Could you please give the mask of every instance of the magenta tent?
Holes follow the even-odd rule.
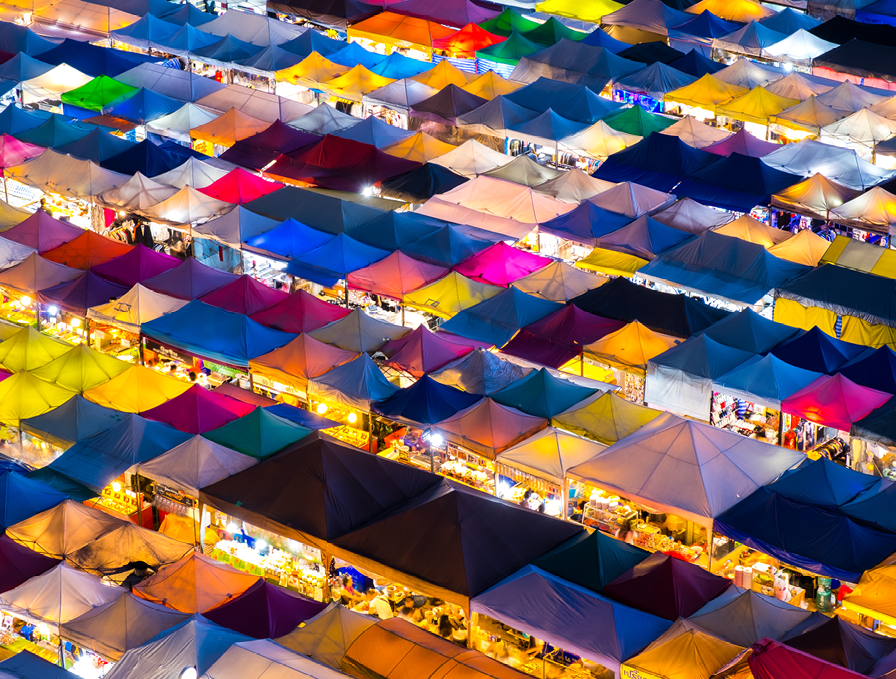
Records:
[[[327,302],[303,290],[299,290],[285,299],[270,307],[253,315],[251,319],[266,326],[287,332],[299,334],[313,331],[349,315],[350,310]]]
[[[467,344],[458,344],[446,338],[444,333],[436,334],[432,332],[424,325],[420,325],[410,333],[401,338],[389,342],[381,349],[388,358],[387,365],[407,372],[416,378],[439,369],[473,351],[473,347]]]
[[[137,244],[134,248],[125,254],[92,268],[92,272],[112,282],[131,287],[136,284],[175,268],[182,262],[177,258],[148,248],[142,244]]]
[[[580,356],[585,345],[595,342],[607,335],[623,328],[626,323],[597,316],[584,311],[574,305],[569,305],[522,329],[501,351],[555,369]]]
[[[749,133],[744,128],[740,131],[710,145],[702,148],[702,150],[721,156],[729,156],[733,153],[751,157],[762,157],[782,147],[778,144],[765,141]]]
[[[192,257],[190,257],[173,269],[157,276],[144,280],[142,285],[154,291],[181,299],[193,300],[225,286],[238,279],[237,275],[207,266]]]
[[[483,283],[507,287],[513,282],[549,265],[553,260],[512,247],[501,241],[453,267],[455,271],[473,280]]]
[[[889,393],[858,385],[841,374],[833,375],[823,375],[782,402],[783,412],[826,426],[849,432],[852,424],[866,416],[873,410],[881,406],[894,395]]]
[[[833,664],[769,638],[765,637],[752,646],[752,652],[748,658],[749,667],[755,679],[858,679],[863,676],[846,668]]]
[[[203,614],[208,619],[220,625],[257,639],[274,638],[283,636],[295,630],[300,624],[322,612],[329,605],[308,598],[261,580],[237,597],[228,602]]]
[[[198,189],[201,193],[225,202],[241,205],[283,188],[284,184],[279,182],[266,180],[241,168],[236,168],[206,187]]]
[[[6,168],[21,164],[30,159],[39,156],[44,152],[44,148],[36,145],[21,141],[5,133],[0,136],[0,168]]]
[[[393,299],[401,300],[403,296],[435,281],[447,274],[449,269],[419,261],[397,251],[382,260],[349,274],[346,279],[349,287],[369,292]]]
[[[35,213],[20,223],[2,232],[2,237],[35,249],[41,254],[73,240],[82,234],[84,229],[59,221],[43,210],[39,208]]]
[[[232,282],[201,297],[200,301],[229,311],[246,315],[251,315],[269,308],[289,297],[288,293],[268,287],[252,277],[247,275],[242,275]]]
[[[44,573],[58,565],[60,561],[35,551],[14,541],[6,535],[1,535],[0,540],[0,592],[5,592],[14,589],[28,580]]]
[[[141,414],[144,418],[168,424],[185,433],[200,434],[216,429],[253,411],[255,406],[204,388],[195,384],[184,392],[172,399]]]

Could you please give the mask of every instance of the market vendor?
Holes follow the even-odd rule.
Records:
[[[382,620],[393,618],[392,608],[386,596],[374,588],[369,588],[366,593],[366,599],[368,603],[368,613]]]

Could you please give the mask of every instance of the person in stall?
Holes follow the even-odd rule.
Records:
[[[374,588],[369,588],[366,593],[366,599],[368,603],[368,613],[382,620],[385,620],[394,617],[391,605],[385,595]]]

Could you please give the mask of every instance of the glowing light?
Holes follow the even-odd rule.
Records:
[[[79,328],[81,325],[81,319],[76,317],[71,320],[71,326],[74,328]]]
[[[121,491],[122,487],[121,483],[116,481],[112,483],[112,488],[113,492],[118,493],[122,492]]]
[[[437,433],[433,433],[431,437],[431,445],[434,447],[442,447],[444,444],[444,440],[443,436]]]
[[[317,410],[316,408],[318,414],[322,415],[327,412],[328,408],[326,404],[322,403],[321,403],[317,406]]]
[[[357,414],[353,412],[350,412],[348,416],[348,422],[352,424],[356,423],[358,418],[357,419]]]
[[[177,679],[197,679],[198,675],[196,668],[192,667],[188,667],[183,670]]]
[[[238,526],[233,522],[232,522],[228,524],[226,528],[227,532],[233,534],[233,533],[237,533],[239,530]]]
[[[57,316],[59,309],[55,306],[50,306],[48,310],[49,315],[53,316]]]
[[[27,307],[31,305],[33,303],[32,302],[31,298],[27,296],[23,296],[20,301],[23,307]]]
[[[267,546],[266,540],[260,539],[256,541],[256,549],[259,551],[263,551]]]

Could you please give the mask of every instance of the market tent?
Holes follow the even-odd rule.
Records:
[[[511,125],[505,133],[509,136],[541,146],[557,146],[560,140],[576,135],[585,129],[586,124],[568,120],[548,107],[547,110],[527,120]]]
[[[282,188],[284,184],[266,180],[241,168],[236,168],[210,185],[199,189],[201,193],[225,202],[241,205],[245,203]]]
[[[861,109],[855,113],[823,127],[820,132],[819,138],[826,143],[855,148],[861,156],[868,160],[873,160],[873,150],[878,143],[886,140],[896,135],[896,123],[868,109]]]
[[[511,157],[490,148],[471,138],[460,146],[432,160],[432,162],[447,168],[463,176],[471,177],[471,178],[512,161]]]
[[[417,50],[431,55],[433,40],[453,34],[455,30],[436,22],[414,16],[407,16],[390,11],[384,11],[374,16],[354,24],[346,29],[347,39],[357,38],[369,40],[374,43],[383,44],[389,48],[393,47]],[[459,25],[466,25],[469,21],[465,21]],[[391,9],[396,9],[390,5],[386,5]]]
[[[780,677],[813,676],[823,676],[835,679],[853,679],[861,675],[844,668],[840,668],[825,661],[769,638],[764,638],[754,645],[753,650],[748,659],[749,669],[757,676],[765,676],[776,679]]]
[[[351,360],[357,356],[357,352],[348,351],[319,341],[303,333],[285,345],[250,360],[249,367],[252,374],[262,376],[277,383],[289,385],[300,391],[305,391],[308,379],[320,376],[335,367]]]
[[[188,186],[198,189],[209,185],[218,179],[226,175],[227,171],[203,162],[191,157],[180,166],[162,174],[152,177],[155,182],[180,188]]]
[[[542,367],[496,393],[492,394],[492,398],[500,404],[510,406],[539,417],[550,418],[570,408],[596,393],[599,389],[581,386],[570,381],[555,376]],[[593,384],[603,386],[601,382]]]
[[[819,95],[832,90],[834,85],[830,84],[826,84],[828,81],[819,81],[815,79],[810,79],[807,75],[797,72],[793,72],[788,75],[765,86],[768,91],[774,94],[803,101],[814,95]],[[829,81],[835,83],[837,81]]]
[[[263,677],[276,677],[284,679],[304,679],[312,677],[316,679],[340,679],[346,675],[342,673],[324,666],[267,639],[258,639],[250,642],[239,642],[231,646],[217,662],[211,666],[205,676],[217,679],[263,679]]]
[[[808,132],[817,136],[822,128],[850,115],[850,111],[837,109],[824,105],[816,95],[811,95],[803,101],[773,116],[768,122],[795,129]]]
[[[838,617],[796,636],[790,633],[784,641],[786,645],[836,665],[847,668],[857,673],[866,675],[872,672],[876,663],[892,653],[896,648],[896,642],[872,631]]]
[[[312,135],[324,136],[350,127],[358,124],[362,120],[337,110],[330,106],[318,106],[308,113],[290,122],[289,126]]]
[[[678,344],[682,341],[673,336],[653,331],[637,321],[632,321],[620,329],[584,347],[583,352],[587,357],[614,368],[628,372],[643,375],[650,360]]]
[[[109,381],[85,392],[84,396],[95,403],[120,411],[134,413],[149,409],[173,398],[189,388],[189,384],[144,367],[137,365]]]
[[[775,228],[757,220],[748,214],[744,215],[713,230],[727,236],[735,237],[748,242],[758,244],[768,248],[792,238],[793,233]]]
[[[456,125],[459,117],[486,104],[488,100],[464,90],[450,82],[447,86],[431,97],[410,106],[409,113],[410,118],[446,125]],[[424,127],[423,122],[417,122],[416,127]],[[413,127],[415,121],[410,123]]]
[[[511,8],[506,8],[498,15],[490,19],[479,23],[484,29],[494,34],[507,37],[514,32],[522,32],[536,28],[539,26],[538,22],[533,21],[523,14]]]
[[[68,105],[89,111],[101,112],[109,103],[123,96],[136,93],[137,89],[106,75],[99,75],[86,84],[61,94],[61,100],[64,105]]]
[[[179,30],[179,25],[168,22],[152,14],[148,13],[133,23],[114,31],[109,34],[110,39],[119,42],[135,47],[145,49],[149,48],[152,42],[167,40]]]
[[[79,236],[45,253],[45,259],[70,267],[80,269],[87,269],[104,263],[121,256],[131,251],[132,247],[122,242],[89,230],[83,230]]]
[[[21,426],[22,430],[37,436],[55,446],[62,448],[71,447],[77,441],[95,436],[111,428],[123,418],[120,412],[93,403],[80,395],[76,395],[60,406],[41,415],[24,420]]]
[[[4,530],[8,527],[28,519],[37,514],[57,505],[69,497],[65,494],[41,482],[27,477],[15,471],[8,471],[0,474],[0,525]]]
[[[844,341],[830,336],[816,326],[771,350],[774,355],[791,365],[816,372],[832,374],[849,361],[858,357],[864,350],[864,346]]]
[[[382,182],[380,190],[380,195],[385,198],[391,198],[408,203],[422,203],[435,195],[449,191],[467,181],[467,179],[443,167],[427,162],[424,156],[417,162],[426,162],[420,167],[410,172]]]
[[[409,329],[376,319],[359,309],[355,309],[349,315],[311,332],[308,336],[321,341],[353,352],[375,352],[390,340],[402,337],[410,331]]]
[[[352,288],[366,291],[393,299],[402,300],[406,295],[431,284],[444,276],[448,272],[444,268],[415,260],[396,250],[388,256],[366,267],[358,269],[347,275],[346,282]]]
[[[544,46],[551,46],[564,39],[575,41],[583,41],[591,34],[568,27],[554,16],[550,16],[546,21],[531,29],[519,29],[522,35],[531,41]],[[625,49],[619,47],[619,41],[613,41],[613,49]],[[613,10],[618,9],[614,3]],[[554,14],[553,9],[548,12]],[[603,45],[599,40],[598,44]],[[585,44],[593,44],[589,42]]]
[[[584,200],[572,210],[555,218],[539,224],[539,231],[589,246],[594,246],[597,238],[619,230],[631,222],[632,218],[599,207],[589,200]]]
[[[417,81],[410,78],[403,78],[366,93],[362,98],[362,102],[377,106],[383,106],[406,114],[411,106],[432,96],[439,91],[435,88]]]
[[[398,388],[387,381],[381,370],[367,354],[361,354],[357,358],[334,368],[321,376],[310,380],[307,387],[308,394],[320,399],[363,411],[369,411],[372,403],[384,400],[395,394]]]
[[[24,109],[14,104],[4,108],[0,115],[0,130],[4,134],[12,135],[32,129],[38,126],[54,115],[47,112],[28,110]]]
[[[537,11],[548,14],[552,14],[585,22],[598,23],[605,16],[620,9],[621,5],[611,0],[589,0],[585,3],[576,3],[569,0],[546,0],[537,4]]]
[[[207,612],[206,617],[213,622],[256,639],[262,639],[278,637],[292,631],[302,623],[320,613],[326,605],[262,580],[260,580],[235,598]]]
[[[90,348],[87,344],[78,344],[48,363],[32,371],[34,375],[50,382],[79,393],[103,383],[131,368],[131,364]]]
[[[693,234],[684,232],[656,221],[644,214],[625,226],[608,234],[597,237],[594,242],[595,248],[609,250],[649,261],[655,258],[659,254],[692,238]],[[578,266],[583,266],[581,261]]]
[[[290,153],[318,141],[317,136],[296,129],[278,120],[264,130],[244,139],[238,141],[220,156],[222,160],[253,169],[258,170],[268,165],[282,153]]]
[[[511,101],[505,96],[498,96],[493,98],[487,103],[458,117],[457,124],[460,128],[473,133],[494,137],[506,136],[508,128],[533,119],[537,113]]]
[[[405,55],[399,52],[393,52],[384,59],[370,68],[372,72],[387,78],[396,80],[408,78],[419,74],[430,69],[432,67],[427,63]],[[305,33],[315,34],[314,30]],[[341,46],[341,43],[337,42],[336,45]]]
[[[395,394],[380,402],[374,404],[373,409],[378,413],[397,422],[428,426],[435,424],[449,418],[479,401],[481,396],[470,394],[437,382],[427,375],[423,375],[411,386],[398,390]]]
[[[294,444],[311,433],[310,429],[287,420],[272,413],[263,408],[256,407],[249,414],[204,434],[204,438],[257,459],[263,459],[275,454]]]
[[[596,394],[551,418],[552,424],[584,437],[595,440],[605,445],[611,445],[635,432],[659,416],[662,412],[629,402],[612,392]]]
[[[818,101],[826,106],[843,111],[854,112],[881,102],[889,98],[889,96],[863,88],[846,79],[843,83],[830,91],[818,96]]]
[[[166,423],[183,432],[194,434],[200,434],[217,428],[250,412],[253,407],[235,399],[214,393],[194,384],[190,388],[167,402],[143,412],[142,415],[147,419]]]
[[[711,52],[713,38],[720,38],[731,33],[739,28],[739,23],[726,21],[718,17],[705,9],[694,18],[668,28],[667,34],[671,46],[680,49],[691,49],[707,55]]]
[[[891,394],[858,385],[839,373],[834,376],[822,375],[817,380],[795,393],[784,399],[782,407],[784,412],[827,426],[848,432],[853,423],[870,414],[872,410],[881,406],[893,396]]]
[[[805,180],[773,195],[771,199],[772,206],[824,219],[830,219],[830,211],[837,208],[858,195],[856,191],[836,183],[828,179],[822,173],[816,173]]]
[[[604,450],[604,446],[591,440],[574,435],[552,427],[548,427],[499,454],[496,458],[496,462],[505,465],[565,487],[567,470],[594,457]],[[563,507],[560,512],[567,512],[567,508]]]
[[[189,227],[194,224],[206,221],[223,214],[233,208],[232,204],[205,195],[190,186],[185,186],[168,198],[154,205],[145,208],[140,211],[142,215],[154,221],[175,225],[185,226]]]
[[[406,0],[402,2],[396,3],[390,5],[396,12],[426,19],[447,25],[459,27],[472,23],[477,24],[494,18],[499,15],[497,10],[481,7],[468,0],[453,0],[437,8],[432,7],[429,3],[418,0]]]
[[[350,313],[348,309],[331,304],[303,290],[299,290],[280,302],[252,315],[253,320],[265,326],[292,333],[303,333],[312,331],[345,317]]]
[[[604,15],[600,20],[601,26],[610,27],[607,31],[612,37],[631,43],[649,42],[668,35],[668,29],[689,21],[691,18],[678,9],[663,3],[656,3],[645,0],[634,0],[634,2],[624,6],[609,14]]]
[[[496,234],[489,234],[477,230],[476,235],[472,235],[463,227],[448,223],[444,227],[409,244],[401,246],[401,251],[417,260],[443,266],[450,267],[466,260],[470,257],[486,248],[501,238]]]
[[[505,96],[514,103],[541,114],[552,107],[563,111],[563,116],[569,120],[586,124],[591,124],[620,108],[620,104],[609,104],[607,99],[600,97],[591,89],[582,84],[563,82],[545,77],[541,77],[524,87]],[[627,60],[622,60],[626,65],[626,73],[636,69],[627,66],[635,63]],[[600,48],[594,55],[598,57],[606,57],[606,53]],[[574,59],[581,55],[566,55]],[[550,22],[541,25],[545,28]]]
[[[551,79],[559,82],[588,87],[593,93],[602,90],[609,82],[643,68],[642,63],[617,55],[605,47],[590,45],[584,41],[562,38],[557,42],[521,59],[510,75],[510,79],[521,82],[530,83]],[[554,103],[544,102],[540,108],[540,112],[545,110]],[[619,108],[618,106],[605,107],[611,110]],[[584,123],[592,123],[592,120],[579,120]],[[558,110],[563,110],[562,106],[557,106]],[[526,38],[533,39],[530,33]]]
[[[812,140],[805,140],[795,144],[789,144],[763,158],[763,162],[778,169],[807,177],[817,173],[823,174],[826,178],[854,190],[865,190],[890,177],[890,173],[862,159],[852,150],[838,147]]]
[[[362,100],[363,95],[392,83],[392,79],[377,74],[359,64],[346,72],[327,81],[317,84],[315,89],[319,89],[325,93],[339,98],[357,102]]]
[[[351,127],[334,133],[334,136],[352,140],[382,148],[402,142],[415,134],[414,132],[402,129],[389,124],[374,116],[372,116]]]
[[[736,85],[732,85],[721,80],[711,74],[706,74],[690,84],[676,90],[666,93],[663,101],[681,104],[714,112],[718,106],[725,104],[747,93],[747,89]]]
[[[547,421],[541,418],[525,414],[513,408],[503,406],[486,397],[473,405],[438,423],[435,429],[448,441],[476,452],[490,459],[494,459],[500,453],[530,436],[547,425]]]
[[[240,233],[225,234],[230,241],[235,242],[240,239],[249,251],[256,251],[276,259],[291,259],[323,246],[334,238],[332,234],[314,229],[293,219],[289,218],[269,229],[259,229],[255,236],[247,234],[244,239]],[[245,216],[251,220],[253,215],[259,220],[265,220],[257,223],[276,224],[276,221],[251,212],[241,206],[235,209],[245,211]],[[215,223],[227,218],[227,214],[211,223],[213,229]]]
[[[605,280],[582,271],[561,261],[555,261],[545,267],[514,281],[512,286],[528,294],[544,299],[565,303],[582,294],[603,284]]]
[[[687,144],[696,148],[701,148],[722,140],[730,136],[730,132],[722,129],[711,127],[691,116],[686,116],[677,122],[661,131],[661,134],[677,137]]]
[[[687,86],[693,83],[697,78],[689,74],[684,73],[661,62],[657,62],[645,68],[620,78],[614,83],[614,87],[635,94],[645,95],[657,100],[662,100],[667,93]],[[675,122],[670,120],[670,125]],[[637,104],[634,108],[640,108]]]
[[[551,261],[544,257],[508,246],[503,240],[453,267],[456,272],[481,283],[506,287],[518,279],[544,268]]]
[[[304,625],[286,635],[275,639],[279,644],[331,667],[339,668],[346,651],[360,634],[376,622],[373,617],[357,613],[337,603],[328,605],[321,613],[306,621]]]
[[[4,133],[0,138],[0,167],[7,167],[20,164],[26,161],[42,154],[44,150],[42,147],[36,145],[21,141],[12,136]],[[24,216],[25,211],[22,211]]]
[[[490,101],[498,97],[510,93],[519,89],[522,85],[503,78],[492,70],[488,70],[465,86],[462,86],[463,89],[473,94],[484,98]]]
[[[59,563],[57,559],[46,556],[15,542],[6,535],[0,537],[0,591],[6,592],[14,589],[28,580],[45,573]]]
[[[558,148],[571,151],[577,155],[582,155],[601,160],[630,146],[640,141],[640,137],[613,129],[609,124],[602,120],[596,122],[582,131],[560,140]]]
[[[215,120],[220,114],[191,103],[186,103],[176,111],[147,123],[146,127],[147,131],[165,136],[181,142],[190,142],[190,130]]]
[[[134,210],[139,211],[149,207],[169,198],[178,192],[176,188],[158,183],[137,171],[125,184],[110,190],[97,197],[97,201],[105,205],[111,206],[115,209]]]
[[[258,280],[248,275],[241,275],[234,281],[199,298],[200,302],[229,311],[245,315],[253,315],[287,299],[287,292],[269,287]]]
[[[767,51],[770,47],[784,40],[789,35],[774,30],[753,19],[741,28],[727,35],[713,39],[712,44],[714,49],[724,50],[730,53],[748,55],[757,57],[775,53]]]
[[[124,522],[97,508],[89,507],[72,500],[67,500],[51,508],[7,528],[6,535],[20,544],[28,547],[38,553],[51,557],[61,559],[121,526]]]
[[[326,286],[332,286],[351,273],[384,259],[390,254],[388,251],[362,243],[344,233],[341,233],[316,249],[304,253],[290,261],[286,268],[287,273]]]
[[[835,221],[845,223],[856,223],[860,225],[874,225],[889,229],[891,224],[896,224],[896,196],[879,186],[875,186],[864,193],[830,211],[830,217]]]
[[[41,333],[30,325],[17,330],[11,335],[0,343],[0,365],[10,372],[32,371],[67,353],[73,347],[62,340]]]
[[[836,43],[829,42],[814,35],[805,29],[799,29],[776,43],[764,46],[763,50],[764,54],[770,57],[783,57],[791,61],[812,62],[815,58],[820,57],[837,47]]]
[[[873,351],[867,355],[863,354],[846,364],[839,372],[858,384],[890,393],[896,393],[896,371],[894,371],[894,359],[896,359],[896,353],[886,345]]]
[[[565,650],[602,665],[608,669],[617,672],[622,661],[636,653],[668,628],[669,623],[652,615],[640,612],[613,601],[533,565],[529,565],[472,599],[472,611],[484,614]]]
[[[141,244],[137,244],[132,249],[116,258],[95,266],[91,267],[91,271],[101,277],[120,285],[133,286],[149,278],[157,276],[178,266],[183,261],[171,256],[152,250]]]
[[[186,301],[177,299],[151,290],[138,283],[115,301],[89,308],[87,312],[87,317],[101,323],[107,323],[134,333],[140,333],[141,324],[177,310],[186,304]]]
[[[90,160],[80,160],[71,156],[59,154],[49,148],[40,156],[20,165],[13,166],[5,169],[7,176],[30,186],[72,197],[91,200],[99,194],[122,185],[128,180],[128,176],[103,168]]]
[[[727,346],[758,354],[765,354],[797,334],[798,330],[792,327],[771,321],[748,308],[727,317],[703,332],[708,337]]]
[[[723,225],[731,221],[735,217],[731,213],[711,208],[686,197],[681,199],[669,207],[653,214],[653,219],[668,226],[684,231],[697,234]]]
[[[719,17],[726,20],[744,23],[748,21],[765,19],[774,15],[774,10],[769,9],[752,0],[738,0],[731,2],[716,0],[702,0],[685,10],[690,14],[700,14],[706,10]]]
[[[231,62],[236,62],[253,56],[262,51],[263,47],[255,45],[239,39],[231,35],[227,35],[209,45],[195,48],[190,52],[190,57],[198,61],[202,61],[217,66],[229,66]]]
[[[249,115],[235,108],[230,108],[227,112],[215,119],[190,130],[190,138],[201,140],[213,144],[230,147],[239,141],[261,132],[269,127],[269,123]]]
[[[502,179],[531,187],[535,187],[548,181],[562,176],[563,172],[537,163],[526,155],[521,155],[503,166],[483,173],[487,176]]]
[[[179,100],[142,87],[135,91],[120,95],[103,106],[102,113],[106,116],[111,116],[142,125],[174,113],[182,107],[183,103]]]
[[[73,281],[65,283],[38,291],[37,298],[39,302],[50,305],[79,316],[86,316],[88,308],[116,299],[126,292],[128,288],[106,280],[98,276],[91,271],[88,271]]]
[[[778,149],[779,145],[764,141],[749,133],[743,127],[740,131],[725,138],[702,148],[708,152],[727,157],[735,153],[748,157],[759,158]]]
[[[817,235],[809,229],[804,229],[785,242],[771,247],[768,251],[776,257],[811,267],[817,266],[829,248],[830,242]]]
[[[454,150],[456,147],[441,141],[424,132],[418,132],[402,141],[398,141],[383,148],[384,152],[393,156],[420,163],[427,163]]]
[[[403,337],[392,340],[380,349],[389,359],[384,363],[398,370],[403,370],[416,378],[439,369],[473,350],[470,345],[455,342],[450,334],[432,332],[426,327],[421,325]]]
[[[447,385],[452,386],[470,393],[486,395],[496,392],[511,384],[524,376],[526,371],[513,363],[502,359],[495,354],[477,347],[473,352],[447,365],[438,372],[432,374],[433,379]]]
[[[193,551],[193,545],[170,537],[160,532],[140,527],[127,520],[115,529],[102,535],[89,544],[65,557],[66,562],[80,569],[101,577],[108,577],[112,582],[121,583],[125,577],[120,569],[139,561],[146,563],[150,568],[157,569],[162,565],[176,562],[187,554]],[[111,577],[117,570],[119,578]]]
[[[843,604],[845,608],[879,619],[891,620],[894,612],[892,594],[894,586],[894,566],[889,564],[879,566],[871,569],[862,574],[858,584],[853,591],[844,598]],[[5,538],[0,538],[0,544],[6,549]]]
[[[228,246],[235,249],[242,249],[242,244],[255,237],[271,231],[277,227],[278,220],[272,219],[249,210],[241,205],[237,206],[194,227],[193,234]]]

